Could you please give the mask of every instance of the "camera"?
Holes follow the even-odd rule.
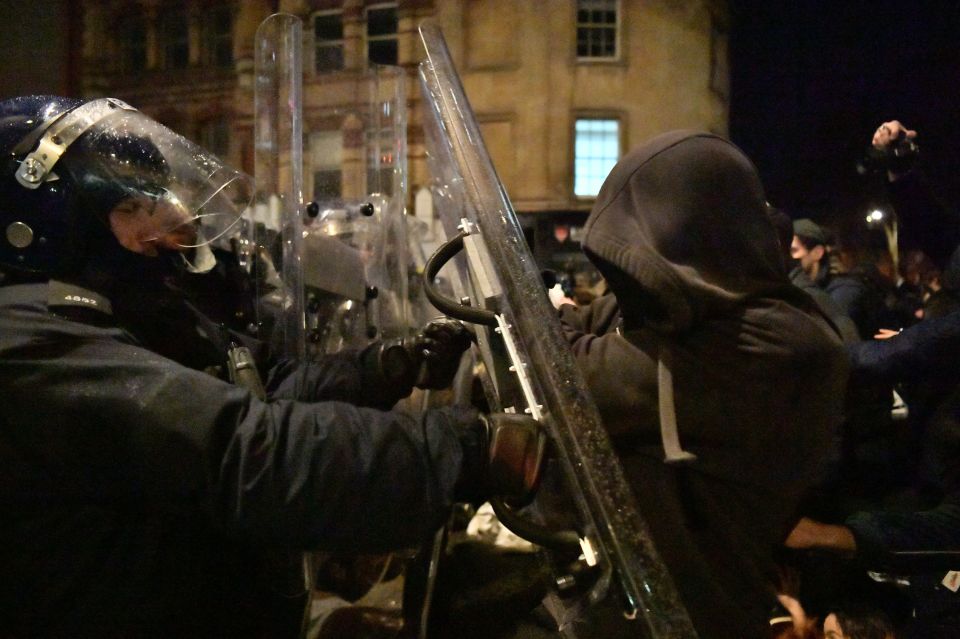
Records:
[[[863,158],[858,164],[857,169],[861,175],[890,171],[896,173],[902,173],[911,169],[915,164],[919,156],[919,147],[913,139],[909,138],[901,131],[897,139],[885,148],[879,149],[871,145],[867,149]]]

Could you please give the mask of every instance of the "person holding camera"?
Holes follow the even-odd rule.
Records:
[[[881,123],[874,132],[862,166],[865,172],[882,172],[886,175],[887,189],[898,218],[898,243],[901,251],[919,250],[929,257],[942,274],[941,285],[954,296],[960,295],[960,222],[960,213],[953,207],[948,206],[936,196],[924,173],[919,167],[920,151],[917,132],[895,119]],[[952,309],[958,305],[947,305]]]

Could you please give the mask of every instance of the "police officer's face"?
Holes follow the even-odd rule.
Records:
[[[109,215],[110,228],[120,244],[125,248],[136,253],[153,257],[157,256],[161,250],[172,250],[181,251],[196,244],[197,236],[196,219],[186,209],[174,202],[142,196],[127,198],[116,205]]]

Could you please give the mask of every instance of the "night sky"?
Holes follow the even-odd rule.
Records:
[[[770,201],[795,217],[812,217],[822,222],[834,222],[841,216],[857,214],[879,196],[878,181],[857,176],[856,165],[878,124],[894,118],[918,131],[922,165],[951,204],[960,197],[960,2],[852,2],[840,0],[755,1],[731,0],[731,138],[755,161],[762,175]]]

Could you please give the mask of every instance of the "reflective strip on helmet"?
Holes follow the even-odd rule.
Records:
[[[60,118],[44,133],[37,146],[21,163],[16,175],[18,182],[26,188],[35,189],[39,187],[51,172],[54,166],[70,145],[93,125],[113,113],[118,109],[136,111],[132,106],[113,98],[104,98],[85,103],[68,112]]]

